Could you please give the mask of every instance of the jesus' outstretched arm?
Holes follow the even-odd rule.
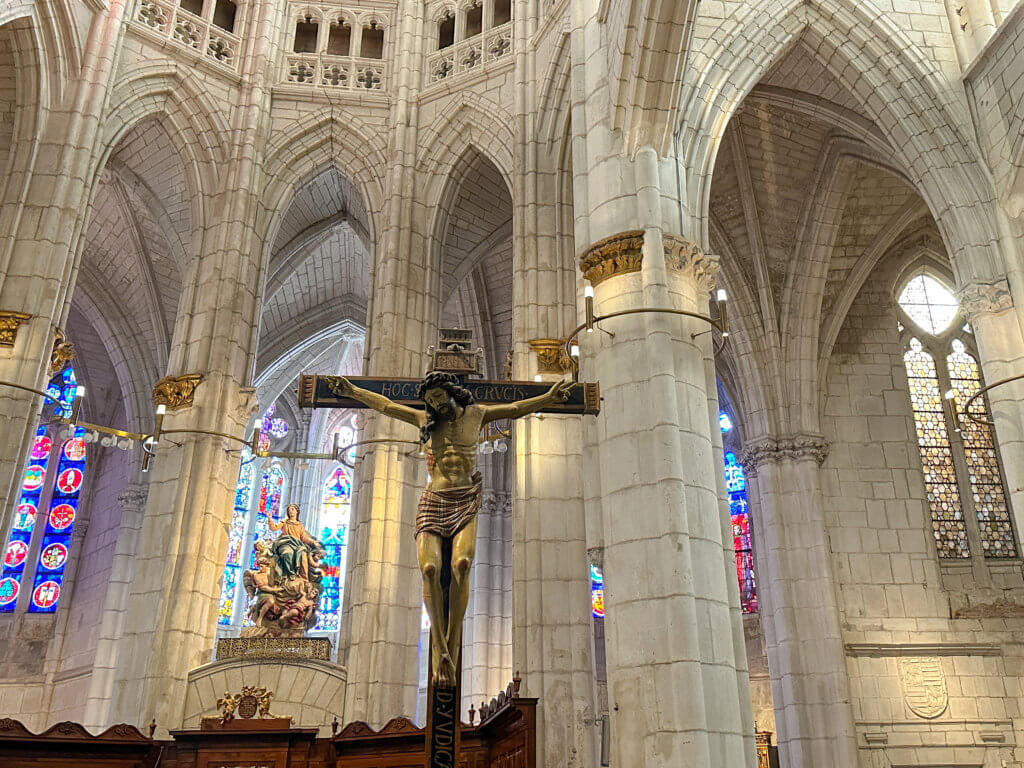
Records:
[[[575,383],[571,381],[563,380],[554,384],[545,394],[513,402],[496,405],[485,406],[483,422],[486,423],[501,419],[515,419],[535,412],[546,406],[556,402],[564,402],[568,399],[569,393]]]
[[[331,392],[340,397],[347,397],[357,400],[372,409],[392,418],[420,427],[424,417],[423,412],[395,402],[386,397],[356,386],[346,378],[341,376],[325,377]]]

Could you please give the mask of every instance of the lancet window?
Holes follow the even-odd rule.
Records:
[[[984,385],[973,349],[973,339],[969,326],[962,322],[958,303],[951,290],[937,276],[921,271],[904,284],[897,302],[903,314],[904,359],[931,521],[931,528],[940,559],[967,559],[976,553],[988,558],[1017,557],[1018,548],[1010,517],[1009,501],[1004,486],[994,433],[988,425],[965,418],[955,419],[953,408],[943,406],[946,399],[962,414],[967,401]],[[975,401],[970,412],[988,420],[988,407],[983,397]]]
[[[64,428],[43,424],[38,428],[31,447],[16,504],[12,529],[5,547],[0,575],[0,612],[11,612],[21,609],[36,613],[52,613],[56,611],[63,587],[72,544],[72,534],[79,512],[81,495],[86,477],[86,446],[82,429]],[[44,412],[62,418],[70,415],[77,385],[74,371],[68,366],[48,384]]]
[[[223,628],[240,626],[247,623],[244,619],[245,597],[241,581],[242,570],[255,567],[254,540],[271,538],[269,520],[280,521],[287,478],[281,465],[273,460],[268,461],[243,451],[234,497],[218,609],[218,625]],[[265,451],[271,448],[274,441],[283,439],[290,433],[286,420],[275,415],[275,407],[271,405],[260,420],[260,450]]]
[[[339,630],[340,623],[351,504],[351,481],[344,468],[339,465],[328,476],[323,485],[319,521],[320,530],[319,537],[324,546],[325,556],[321,566],[324,573],[323,584],[324,589],[318,613],[318,621],[313,630],[332,632]]]
[[[741,609],[745,613],[756,613],[758,609],[757,595],[751,537],[746,477],[734,451],[726,450],[724,454],[724,473],[731,520],[737,577],[739,585]],[[732,431],[734,427],[731,417],[724,410],[719,415],[719,426],[723,435]]]

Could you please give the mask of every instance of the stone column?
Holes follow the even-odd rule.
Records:
[[[543,768],[590,768],[598,765],[598,724],[595,712],[592,651],[593,627],[590,615],[589,571],[583,494],[582,429],[591,416],[558,417],[549,415],[519,420],[514,429],[515,468],[512,531],[512,671],[521,674],[524,695],[538,697],[538,767]],[[568,374],[549,358],[543,366],[529,340],[558,339],[576,325],[577,288],[571,220],[562,210],[571,206],[571,175],[538,127],[537,72],[544,69],[533,47],[521,43],[533,39],[546,12],[542,3],[516,2],[513,25],[516,45],[515,157],[513,314],[515,379],[528,379],[539,373],[549,384]]]
[[[19,90],[26,94],[24,122],[38,124],[37,135],[18,147],[15,172],[25,176],[24,185],[10,184],[5,189],[16,192],[0,203],[0,313],[20,313],[28,316],[27,322],[15,331],[12,346],[0,345],[0,379],[44,390],[55,331],[66,319],[79,261],[79,242],[89,205],[89,195],[101,148],[96,146],[101,116],[120,56],[127,0],[114,0],[93,14],[83,48],[80,76],[64,85],[63,92],[71,95],[60,106],[45,101],[50,92],[41,81],[46,77],[31,58],[40,44],[27,29],[23,30],[25,61],[19,61]],[[0,401],[0,538],[6,541],[17,489],[42,403],[37,395],[4,387]],[[37,89],[38,111],[30,116],[33,88]],[[0,317],[0,337],[8,326]]]
[[[161,440],[150,471],[148,501],[139,540],[125,632],[120,647],[110,720],[144,724],[155,718],[160,736],[183,722],[188,671],[211,660],[227,537],[239,464],[240,442],[187,430],[204,430],[241,438],[256,407],[255,391],[247,385],[253,362],[266,231],[257,231],[263,139],[268,133],[271,67],[284,8],[273,0],[256,0],[249,9],[253,16],[243,64],[243,85],[234,110],[229,160],[221,170],[221,188],[203,199],[208,224],[199,241],[177,320],[166,380],[158,384],[154,395],[167,404],[166,431],[185,430]],[[181,388],[187,374],[200,374],[198,386]]]
[[[98,732],[110,722],[109,715],[113,683],[116,671],[118,641],[125,631],[130,587],[135,575],[135,560],[149,485],[135,482],[125,487],[117,497],[122,513],[99,630],[95,659],[83,719],[83,726]]]
[[[1024,373],[1024,335],[1020,311],[1015,308],[1009,284],[1005,278],[989,284],[970,284],[958,292],[962,310],[971,324],[977,344],[985,384],[992,384],[1005,378]],[[990,415],[994,421],[1000,455],[1019,543],[1024,532],[1024,379],[994,388],[987,395]]]
[[[517,421],[514,439],[517,459],[513,552],[513,666],[523,679],[524,695],[539,697],[538,764],[544,768],[589,768],[597,765],[593,698],[592,629],[590,613],[589,575],[584,522],[581,417],[546,416],[541,420],[534,418]]]
[[[710,423],[704,352],[692,335],[707,329],[696,321],[658,315],[633,315],[604,323],[616,335],[590,334],[584,352],[601,384],[603,438],[597,450],[601,469],[608,680],[612,730],[612,763],[618,766],[752,766],[756,755],[748,750],[745,712],[749,712],[749,694],[739,688],[732,601],[738,599],[725,560],[718,477]],[[667,249],[661,232],[649,230],[614,235],[590,247],[581,259],[581,267],[594,286],[596,314],[664,305],[704,314],[717,263],[697,249]]]
[[[749,442],[740,457],[748,479],[748,495],[757,502],[750,516],[754,530],[759,608],[766,636],[780,756],[787,768],[816,768],[820,766],[856,768],[858,761],[848,676],[820,484],[819,467],[827,455],[828,445],[818,436],[797,436],[783,440],[765,439]]]
[[[414,716],[416,709],[418,644],[422,605],[422,583],[416,559],[414,528],[416,504],[426,481],[424,461],[403,455],[415,449],[408,445],[374,445],[360,451],[349,550],[339,655],[349,670],[343,722],[362,720],[378,727],[397,715]],[[367,375],[421,377],[426,347],[436,341],[435,314],[423,290],[428,244],[421,233],[428,231],[416,189],[418,91],[423,32],[423,4],[414,0],[401,0],[399,13],[396,96],[391,110],[392,163],[389,169],[387,210],[381,220],[388,222],[374,256],[374,285],[367,340]],[[416,440],[416,430],[366,411],[360,438]]]

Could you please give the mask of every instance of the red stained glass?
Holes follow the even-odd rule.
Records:
[[[68,550],[66,546],[60,542],[56,542],[43,549],[40,557],[40,561],[44,567],[50,570],[55,570],[61,567],[66,562],[68,554]]]
[[[59,531],[67,528],[74,522],[76,511],[70,504],[60,504],[52,509],[50,513],[50,524],[53,529]]]
[[[11,568],[17,568],[24,562],[28,554],[28,548],[24,541],[16,539],[9,542],[4,558],[4,565]]]
[[[0,580],[0,605],[8,605],[16,600],[19,592],[19,583],[15,578],[7,577]]]
[[[23,484],[23,489],[27,491],[33,491],[39,489],[43,484],[45,476],[45,468],[37,464],[33,464],[26,468]]]
[[[63,449],[63,454],[68,460],[77,462],[84,460],[86,453],[86,446],[83,438],[73,438],[65,442]]]
[[[56,485],[59,491],[65,494],[69,494],[77,492],[80,488],[84,477],[82,471],[76,468],[68,468],[59,474]]]
[[[41,609],[47,609],[53,606],[57,602],[60,592],[60,586],[55,581],[49,580],[38,585],[33,592],[32,597],[32,602]]]
[[[52,440],[44,434],[35,438],[30,455],[33,460],[41,460],[47,458],[52,446]]]

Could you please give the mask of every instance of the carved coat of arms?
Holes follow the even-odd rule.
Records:
[[[943,714],[948,706],[948,693],[944,674],[939,658],[899,658],[900,676],[907,705],[913,713],[924,719],[934,719]]]

